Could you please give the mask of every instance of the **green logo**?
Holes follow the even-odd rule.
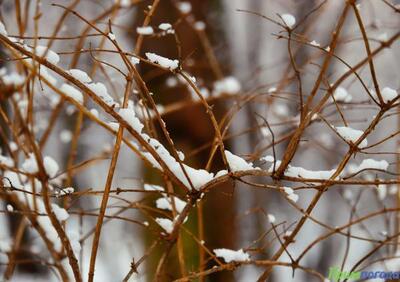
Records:
[[[338,281],[344,279],[349,279],[356,280],[361,278],[361,273],[360,271],[356,272],[351,272],[341,271],[339,267],[330,267],[329,270],[329,276],[328,278],[333,281]]]
[[[400,279],[400,271],[355,271],[351,272],[341,271],[339,267],[330,267],[329,270],[329,279],[336,282],[340,280],[357,280],[378,279],[387,280]]]

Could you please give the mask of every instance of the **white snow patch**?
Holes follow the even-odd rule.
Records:
[[[247,161],[240,157],[231,153],[230,151],[226,150],[225,151],[225,155],[228,163],[230,167],[233,172],[237,171],[250,170],[259,169],[258,167],[254,167],[252,163]]]
[[[274,161],[274,157],[271,155],[267,155],[261,158],[260,159],[260,160],[264,160],[264,161],[273,163]]]
[[[90,109],[90,112],[94,117],[99,118],[99,114],[98,110],[93,108],[94,109]]]
[[[115,40],[116,36],[115,38],[115,34],[111,33],[108,33],[108,37],[112,40]]]
[[[373,169],[382,170],[386,171],[389,165],[389,164],[386,160],[382,160],[378,161],[373,159],[366,159],[364,160],[363,160],[356,170],[357,171],[359,171],[367,169]]]
[[[354,129],[349,127],[335,127],[336,130],[341,137],[342,135],[342,138],[349,142],[356,143],[356,142],[364,133],[363,131]],[[364,139],[360,144],[359,146],[362,148],[362,147],[366,147],[368,144],[368,143],[367,139]]]
[[[184,161],[185,157],[184,153],[181,151],[177,151],[178,156],[180,161]]]
[[[5,253],[7,253],[11,251],[12,249],[12,240],[7,239],[3,238],[0,238],[0,252]]]
[[[159,141],[153,138],[142,132],[144,126],[136,116],[133,109],[134,107],[119,110],[119,115],[131,125],[151,147],[155,150],[157,154],[169,169],[186,187],[191,188],[190,184],[185,174],[182,169],[183,167],[192,184],[195,189],[198,189],[208,182],[214,178],[214,174],[202,169],[195,169],[185,164],[180,165],[179,163]],[[162,170],[161,166],[155,158],[148,152],[142,152],[142,154],[156,169]]]
[[[215,175],[215,178],[217,178],[225,175],[229,173],[228,172],[227,170],[222,170],[218,171]]]
[[[156,204],[157,208],[172,211],[172,202],[170,198],[168,197],[164,197],[157,200],[156,199]],[[179,213],[181,213],[185,207],[187,203],[177,197],[174,197],[174,202],[176,210]]]
[[[136,57],[131,57],[130,60],[133,65],[139,64],[140,63],[140,59]]]
[[[201,95],[204,99],[207,99],[210,95],[210,94],[209,90],[205,87],[201,87],[198,89]],[[191,94],[192,99],[196,101],[201,99],[199,97],[199,96],[193,88],[188,85],[188,88]]]
[[[298,201],[299,197],[297,194],[295,194],[294,190],[292,188],[288,187],[282,187],[282,188],[285,193],[287,198],[291,201],[295,203]]]
[[[32,174],[34,174],[38,172],[38,165],[36,161],[36,159],[33,153],[30,153],[28,157],[22,164],[22,169],[26,172]]]
[[[50,84],[55,85],[56,85],[57,81],[56,77],[55,77],[49,73],[49,69],[46,67],[42,65],[41,64],[39,71],[40,75],[50,83]]]
[[[294,193],[294,190],[292,188],[288,187],[282,187],[283,191],[288,195],[289,195]]]
[[[54,213],[59,221],[64,221],[68,219],[69,215],[67,211],[63,208],[60,207],[56,204],[52,203],[51,205]]]
[[[241,89],[241,85],[240,82],[234,77],[230,76],[222,79],[214,83],[213,96],[217,96],[224,93],[225,94],[235,94],[239,93]]]
[[[181,13],[186,14],[190,13],[192,9],[192,6],[190,2],[186,2],[186,1],[184,2],[179,2],[177,3],[177,7]]]
[[[291,28],[295,25],[296,21],[295,17],[291,14],[285,14],[281,15],[281,17],[283,21],[287,27]]]
[[[194,28],[199,31],[205,30],[206,26],[206,24],[202,21],[197,21],[196,23],[195,21]]]
[[[274,215],[272,214],[268,214],[268,219],[270,223],[275,223],[276,219]]]
[[[158,55],[153,53],[147,52],[145,54],[148,59],[148,60],[161,66],[162,67],[172,70],[172,71],[178,68],[179,64],[179,61],[175,59],[176,60],[172,60]]]
[[[119,130],[120,124],[116,122],[108,122],[107,124],[112,130],[117,132]]]
[[[61,195],[62,196],[71,194],[75,192],[75,189],[72,187],[68,187],[64,188],[59,191],[59,195]]]
[[[79,81],[83,83],[88,83],[92,82],[92,80],[89,75],[85,72],[79,69],[71,69],[66,72],[68,73],[73,77]]]
[[[381,90],[381,94],[384,102],[387,103],[391,101],[397,97],[398,95],[397,91],[389,87],[386,87]]]
[[[169,23],[162,23],[157,27],[160,29],[166,31],[170,29],[172,29],[172,25]]]
[[[154,31],[152,27],[150,26],[147,26],[143,27],[137,27],[136,30],[138,34],[145,35],[150,35],[154,33]]]
[[[72,139],[72,132],[69,130],[65,129],[61,131],[59,136],[62,143],[69,143]]]
[[[18,150],[18,146],[15,142],[11,141],[9,144],[10,148],[10,150],[14,152],[14,151]]]
[[[0,155],[0,165],[4,165],[9,167],[13,167],[14,166],[14,162],[12,158],[6,156]]]
[[[67,234],[66,234],[70,241],[73,252],[74,253],[76,257],[78,257],[80,253],[81,247],[79,233],[75,231],[69,230],[67,230]]]
[[[81,92],[79,90],[68,84],[65,83],[61,85],[60,90],[61,91],[67,96],[73,99],[78,102],[78,103],[83,104],[83,96]]]
[[[250,259],[250,255],[247,253],[242,250],[244,249],[234,250],[224,248],[220,248],[218,249],[214,249],[213,251],[217,257],[222,257],[226,263],[231,263],[229,262],[236,261],[240,262],[243,261],[249,261]]]
[[[173,226],[174,226],[173,222],[169,219],[165,218],[156,218],[155,220],[166,232],[170,234],[173,230]]]
[[[141,133],[142,130],[144,126],[136,116],[134,109],[130,108],[122,108],[124,109],[120,109],[118,114],[133,128],[136,132]]]
[[[149,137],[145,134],[142,134],[145,140],[148,140],[149,144],[154,148],[160,157],[171,171],[186,187],[190,187],[189,183],[180,165],[173,156],[171,156],[167,149],[157,140]],[[195,189],[198,189],[205,184],[213,179],[214,177],[213,173],[209,173],[208,171],[201,169],[195,169],[185,164],[182,164],[193,185]],[[161,167],[151,154],[144,152],[143,154],[152,164],[156,169],[161,169]]]
[[[4,187],[11,188],[9,187],[14,187],[18,189],[24,189],[23,185],[21,183],[19,175],[16,173],[8,170],[3,173],[3,178],[2,180]],[[21,179],[22,178],[25,176],[21,175]]]
[[[46,60],[52,64],[57,65],[60,60],[60,58],[58,54],[50,49],[46,46],[37,45],[35,49],[35,55],[42,57],[46,54],[45,57]],[[32,48],[28,47],[26,47],[27,50],[32,52]]]
[[[106,87],[103,83],[97,82],[99,83],[92,83],[88,84],[88,88],[91,90],[99,97],[109,106],[119,106],[119,104],[115,102],[113,98],[109,95]]]
[[[129,7],[131,4],[131,0],[120,0],[119,3],[120,6],[123,7]],[[116,4],[118,0],[115,0]]]
[[[5,27],[3,23],[3,22],[0,21],[0,34],[3,34],[1,35],[7,36],[8,35]]]
[[[392,195],[397,195],[398,191],[398,188],[396,184],[392,184],[394,185],[390,185],[388,189],[389,190],[389,194]]]
[[[195,189],[199,189],[200,188],[204,185],[214,179],[214,174],[207,171],[203,169],[195,169],[185,164],[183,164],[183,166],[187,173]],[[190,187],[189,183],[184,175],[182,170],[177,162],[174,164],[170,164],[170,168],[174,173],[177,177],[180,180],[188,187]]]
[[[287,104],[280,102],[276,102],[275,104],[274,102],[273,109],[274,113],[279,117],[287,117],[289,115],[290,111],[288,106],[287,105]]]
[[[178,80],[176,77],[171,76],[167,78],[165,82],[166,82],[167,87],[175,87],[177,86],[179,81]]]
[[[55,177],[59,169],[59,165],[58,164],[53,158],[49,156],[45,156],[43,159],[43,165],[48,176],[51,178]]]
[[[6,85],[10,85],[12,84],[16,86],[22,85],[25,81],[25,77],[15,72],[12,72],[12,73],[2,76],[3,83]]]
[[[272,173],[274,170],[274,166],[276,170],[280,165],[281,164],[281,160],[276,160],[275,165],[274,163],[269,167],[268,172]]]
[[[308,170],[304,168],[300,167],[296,167],[289,165],[285,173],[286,176],[293,177],[297,177],[309,179],[328,179],[334,174],[336,170],[334,169],[327,171],[316,171]]]
[[[295,203],[297,202],[299,198],[298,194],[292,193],[294,194],[287,195],[287,199],[288,199],[294,203]]]
[[[341,87],[338,87],[334,92],[333,96],[336,102],[342,102],[347,103],[351,102],[352,98],[352,97],[345,88]]]
[[[387,185],[383,184],[381,184],[377,186],[378,197],[380,200],[384,200],[386,198],[387,192]]]

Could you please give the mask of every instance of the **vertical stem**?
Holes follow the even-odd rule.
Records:
[[[16,234],[15,234],[13,246],[11,251],[9,255],[9,262],[5,271],[4,272],[4,277],[5,281],[7,281],[11,280],[13,274],[16,266],[17,264],[15,261],[18,252],[23,238],[23,236],[27,226],[27,222],[25,218],[23,216],[18,226]]]
[[[197,206],[198,224],[198,235],[199,239],[203,244],[204,240],[204,226],[203,207],[203,203],[199,202]],[[205,252],[203,246],[199,246],[199,270],[197,271],[201,272],[204,271],[205,265]],[[200,276],[199,278],[199,282],[203,282],[204,280],[204,276]]]
[[[185,259],[183,243],[182,238],[180,232],[179,232],[177,236],[177,245],[178,259],[180,268],[181,276],[184,277],[186,276],[186,270]],[[167,191],[169,194],[169,198],[171,202],[172,210],[172,214],[174,219],[179,215],[176,209],[176,206],[174,196],[174,191],[173,186],[170,180],[165,176],[164,177],[166,185]]]
[[[107,206],[109,196],[114,175],[119,154],[124,130],[123,126],[120,126],[118,130],[117,137],[115,142],[114,149],[108,173],[105,187],[103,195],[99,214],[95,230],[90,259],[89,271],[88,276],[88,281],[93,282],[94,278],[95,266],[102,227]],[[127,108],[129,93],[131,92],[132,80],[132,76],[130,73],[127,78],[127,82],[125,91],[123,104],[123,108]]]

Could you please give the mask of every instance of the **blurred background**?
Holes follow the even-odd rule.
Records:
[[[299,112],[296,81],[289,57],[287,35],[283,27],[266,19],[261,14],[282,24],[280,15],[290,13],[302,24],[296,28],[297,40],[291,46],[295,62],[301,73],[304,93],[310,93],[325,53],[305,42],[316,41],[323,49],[328,45],[345,2],[340,0],[317,1],[311,0],[195,0],[185,1],[161,0],[149,24],[155,28],[162,23],[172,23],[175,34],[144,36],[138,56],[144,57],[147,51],[180,61],[184,70],[196,78],[196,83],[204,93],[211,93],[208,99],[218,120],[232,116],[225,145],[232,152],[264,168],[268,168],[259,157],[272,154],[272,137],[260,116],[268,120],[279,143],[274,146],[277,156],[281,156],[289,140],[287,136],[297,125]],[[213,188],[189,217],[185,227],[189,232],[181,232],[187,272],[198,271],[200,263],[207,269],[214,265],[212,258],[200,258],[198,244],[189,233],[203,237],[207,248],[249,249],[253,258],[268,259],[280,246],[273,233],[265,234],[271,227],[266,214],[275,214],[280,232],[287,233],[302,215],[281,195],[274,190],[257,189],[239,181],[232,180]],[[152,220],[159,212],[154,210],[156,195],[143,193],[122,193],[111,196],[106,214],[143,222],[151,222],[149,227],[116,218],[107,219],[103,227],[94,281],[122,281],[131,268],[131,262],[136,262],[151,249],[150,253],[129,281],[152,281],[158,261],[164,250],[162,242],[153,249],[152,245],[159,237],[159,227]],[[117,8],[116,1],[2,0],[1,4],[1,19],[10,35],[27,37],[52,35],[65,10],[50,4],[55,3],[70,7],[103,31],[110,27],[123,50],[136,53],[138,41],[137,27],[142,25],[153,1],[125,1]],[[186,83],[176,75],[142,62],[137,68],[152,93],[177,149],[185,153],[185,163],[197,168],[208,168],[214,172],[225,168],[219,154],[209,165],[210,148],[214,141],[214,130],[206,112]],[[43,150],[58,160],[64,170],[72,163],[91,162],[74,175],[64,174],[63,185],[74,187],[76,192],[92,189],[101,191],[104,187],[115,137],[111,134],[82,116],[68,102],[60,106],[58,118]],[[98,62],[103,61],[123,69],[121,60],[117,54],[96,51],[75,53],[81,49],[112,49],[111,44],[99,36],[86,36],[83,40],[74,36],[93,33],[82,20],[68,13],[57,35],[68,39],[51,41],[52,47],[61,57],[60,67],[83,69],[96,80],[105,83],[113,97],[122,98],[126,82],[115,69]],[[337,185],[323,196],[313,213],[318,220],[332,227],[343,225],[350,220],[383,208],[396,206],[397,186],[384,187],[386,194],[379,194],[376,187],[341,187]],[[316,122],[306,131],[292,164],[314,170],[329,170],[335,167],[346,151],[347,145],[330,130],[324,122]],[[374,246],[371,242],[336,234],[319,243],[303,257],[301,264],[327,276],[331,266],[344,266],[349,269]],[[71,214],[68,226],[80,234],[82,249],[78,258],[86,280],[93,230],[102,195],[82,193],[68,198],[63,203]],[[399,31],[399,15],[384,0],[363,0],[359,7],[373,50]],[[23,231],[22,243],[16,255],[19,260],[28,262],[17,264],[11,281],[58,281],[50,268],[35,261],[45,259],[40,241],[34,231],[28,228]],[[146,165],[127,147],[123,145],[112,188],[141,189],[145,183],[164,185],[164,180],[158,171]],[[365,129],[377,110],[356,77],[352,76],[341,84],[353,97],[353,102],[341,107],[346,119],[354,128]],[[354,13],[349,11],[335,54],[353,66],[367,56]],[[374,61],[380,85],[399,89],[399,42],[377,56]],[[6,213],[7,202],[0,202],[0,252],[0,273],[6,271],[8,258],[1,246],[13,240],[19,232],[22,219],[20,215]],[[395,213],[374,217],[346,231],[355,235],[379,240],[394,231]],[[52,90],[46,88],[38,90],[35,111],[38,137],[43,136],[50,120]],[[308,245],[328,230],[309,220],[287,251],[297,258]],[[225,271],[209,275],[202,281],[255,281],[265,269],[254,266],[244,266],[235,271]],[[275,267],[269,281],[318,281],[303,270],[292,273],[290,268]],[[398,116],[394,114],[383,121],[368,140],[371,144],[398,130]],[[240,91],[234,95],[215,96],[215,83],[231,76],[240,83]],[[172,281],[181,276],[176,249],[168,257],[163,281]],[[326,77],[327,83],[334,83],[348,68],[338,60],[333,60]],[[332,124],[341,125],[341,119],[334,106],[326,106],[324,115]],[[375,152],[396,152],[399,138],[395,137],[379,146]],[[307,207],[316,191],[300,190],[298,206]],[[374,260],[395,254],[395,248],[381,248],[369,259]],[[366,64],[358,73],[368,87],[374,86]],[[396,172],[396,154],[389,153],[377,156],[390,162],[390,172]],[[19,70],[16,62],[1,60],[1,66],[11,70]],[[36,31],[32,20],[37,11],[41,14]],[[252,177],[252,181],[268,184],[272,179]],[[28,22],[26,30],[19,30],[17,20]],[[377,176],[375,172],[362,174],[364,179],[373,179]],[[383,263],[375,265],[379,270],[393,266]],[[357,156],[350,162],[359,163],[365,156]],[[80,134],[76,144],[70,142],[75,134]],[[42,46],[50,43],[49,39],[39,39]],[[107,115],[99,109],[101,118],[107,121]],[[2,57],[6,59],[8,53],[2,48]],[[400,1],[390,0],[391,4],[398,5]],[[138,95],[133,95],[135,102],[139,103]],[[286,254],[280,260],[289,261]],[[176,190],[180,197],[183,191]]]

